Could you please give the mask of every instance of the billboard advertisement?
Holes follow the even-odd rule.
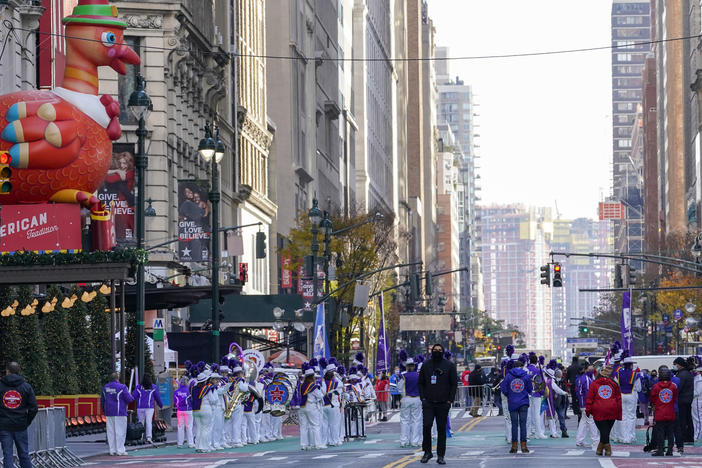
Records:
[[[59,251],[80,251],[82,246],[81,237],[81,225],[80,206],[76,204],[34,204],[30,205],[8,205],[0,206],[0,252],[5,253],[10,253],[18,251],[33,251],[44,253]]]
[[[122,247],[136,246],[135,227],[135,198],[134,187],[135,183],[134,144],[114,143],[111,163],[103,183],[97,193],[98,198],[108,206],[114,219],[115,231],[117,246]]]
[[[211,209],[207,196],[209,188],[209,181],[187,180],[180,180],[178,190],[178,215],[179,257],[181,262],[196,262],[209,261],[209,248],[211,229],[210,215]]]

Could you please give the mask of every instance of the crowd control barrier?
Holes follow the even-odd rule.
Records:
[[[84,461],[70,451],[66,445],[66,425],[65,408],[61,407],[40,408],[28,430],[30,457],[34,466],[50,468],[74,467],[84,465]],[[19,466],[19,462],[16,458],[15,466]]]

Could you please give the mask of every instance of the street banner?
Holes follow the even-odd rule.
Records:
[[[291,272],[292,259],[290,256],[284,255],[281,258],[281,288],[287,289],[292,287],[292,270]]]
[[[108,206],[114,219],[116,242],[118,247],[128,247],[136,245],[135,226],[135,200],[134,187],[135,181],[134,144],[124,143],[113,143],[113,152],[110,167],[102,185],[97,192],[97,197]]]
[[[0,206],[0,252],[5,253],[13,253],[17,251],[30,251],[42,253],[48,253],[56,251],[80,251],[82,246],[80,206],[76,204],[44,204],[6,205]]]
[[[376,375],[378,375],[382,372],[388,372],[388,363],[390,356],[390,350],[385,329],[384,316],[384,309],[382,293],[378,298],[378,302],[380,314],[380,323],[377,343],[376,366]]]
[[[181,262],[198,262],[209,261],[209,247],[211,230],[210,215],[211,210],[207,195],[208,189],[208,181],[180,180],[178,190],[178,214],[179,258]]]
[[[325,312],[324,303],[317,305],[317,313],[315,322],[315,326],[313,350],[313,357],[318,359],[322,357],[330,358],[330,353],[325,322]]]
[[[623,297],[621,321],[622,350],[628,350],[633,357],[634,349],[634,344],[632,328],[632,319],[630,303],[630,292],[623,292]]]

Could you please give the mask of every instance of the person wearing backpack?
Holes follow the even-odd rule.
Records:
[[[652,389],[650,396],[654,409],[654,422],[656,429],[655,433],[656,447],[656,451],[652,452],[652,456],[663,456],[665,439],[668,441],[667,451],[664,455],[673,456],[675,414],[675,405],[678,395],[678,389],[675,384],[671,382],[671,371],[666,367],[662,367],[659,371],[659,381]]]
[[[648,369],[642,369],[640,376],[641,388],[638,393],[638,397],[639,409],[643,415],[644,425],[649,426],[649,413],[650,393],[653,387],[651,378],[649,374]]]

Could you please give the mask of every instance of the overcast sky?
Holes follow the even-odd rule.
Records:
[[[462,61],[451,61],[450,72],[472,86],[478,103],[477,138],[482,191],[480,204],[519,202],[531,205],[553,207],[556,199],[563,218],[596,217],[598,202],[610,192],[612,142],[610,50],[538,57]],[[604,46],[610,43],[610,0],[429,0],[429,14],[436,27],[436,46],[449,46],[451,57],[530,52]]]

